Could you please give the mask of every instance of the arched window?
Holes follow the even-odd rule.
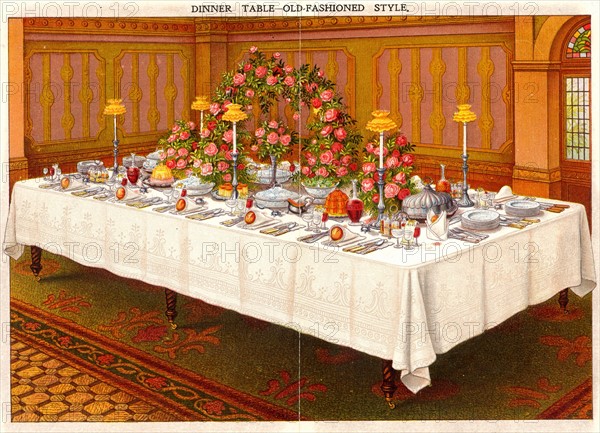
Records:
[[[576,30],[572,36],[567,44],[566,51],[566,58],[587,58],[591,57],[591,23],[587,23]]]

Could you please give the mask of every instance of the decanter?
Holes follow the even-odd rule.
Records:
[[[351,199],[347,203],[346,207],[348,216],[351,221],[351,225],[356,225],[360,224],[360,220],[362,216],[364,209],[364,202],[357,197],[357,180],[353,178],[352,182],[352,186],[353,194]]]
[[[444,192],[451,193],[451,185],[449,181],[445,178],[445,167],[447,167],[443,164],[440,164],[441,172],[441,177],[436,184],[436,192]]]

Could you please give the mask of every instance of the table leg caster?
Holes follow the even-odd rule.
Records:
[[[33,274],[36,281],[39,282],[41,281],[40,273],[42,269],[41,260],[42,253],[42,249],[36,246],[31,246],[31,263],[30,268]]]
[[[169,289],[165,289],[166,304],[167,310],[166,308],[165,314],[172,330],[174,330],[177,328],[177,324],[175,323],[175,319],[177,315],[176,307],[177,297],[177,293]]]
[[[386,398],[386,401],[389,407],[389,409],[395,409],[396,405],[392,400],[391,398]]]
[[[567,305],[569,301],[568,294],[568,288],[564,289],[559,292],[559,297],[558,301],[559,305],[563,310],[564,314],[568,314],[569,312],[567,308]]]
[[[178,326],[176,323],[172,322],[171,321],[170,326],[172,330],[176,330]]]
[[[395,392],[397,388],[395,381],[396,371],[392,367],[392,360],[383,360],[382,370],[383,376],[383,380],[381,385],[381,389],[384,395],[386,401],[390,409],[394,409],[396,406],[392,399]]]

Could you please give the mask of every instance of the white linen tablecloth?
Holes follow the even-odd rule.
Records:
[[[38,188],[40,179],[15,183],[6,227],[4,252],[17,260],[26,245],[36,245],[87,266],[104,268],[118,275],[169,288],[179,293],[270,322],[283,325],[337,344],[350,347],[383,359],[392,359],[394,369],[400,370],[403,383],[414,393],[430,383],[429,368],[436,356],[500,323],[530,305],[543,302],[568,286],[581,297],[594,288],[596,279],[589,231],[584,207],[573,203],[561,214],[542,213],[541,222],[520,230],[504,227],[492,231],[489,238],[477,245],[451,239],[437,244],[424,238],[422,246],[414,251],[399,250],[391,247],[363,256],[344,252],[318,244],[302,244],[295,240],[305,231],[294,231],[278,238],[239,228],[227,228],[217,223],[231,217],[222,216],[201,222],[178,216],[75,196],[69,193]],[[301,220],[293,216],[284,215],[283,220]],[[224,206],[209,199],[210,207]]]

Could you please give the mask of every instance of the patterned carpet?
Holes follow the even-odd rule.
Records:
[[[502,324],[438,357],[431,369],[432,386],[414,395],[400,385],[396,394],[397,410],[389,410],[380,392],[381,360],[323,340],[336,337],[330,330],[314,329],[318,339],[181,296],[178,302],[178,328],[172,331],[164,317],[164,291],[160,288],[115,276],[105,271],[83,267],[64,258],[44,253],[41,283],[36,283],[31,275],[28,255],[11,266],[11,346],[12,422],[67,421],[134,421],[230,420],[243,421],[276,420],[329,420],[590,419],[592,415],[591,324],[591,296],[581,299],[571,293],[568,316],[561,312],[555,298],[522,312]]]

